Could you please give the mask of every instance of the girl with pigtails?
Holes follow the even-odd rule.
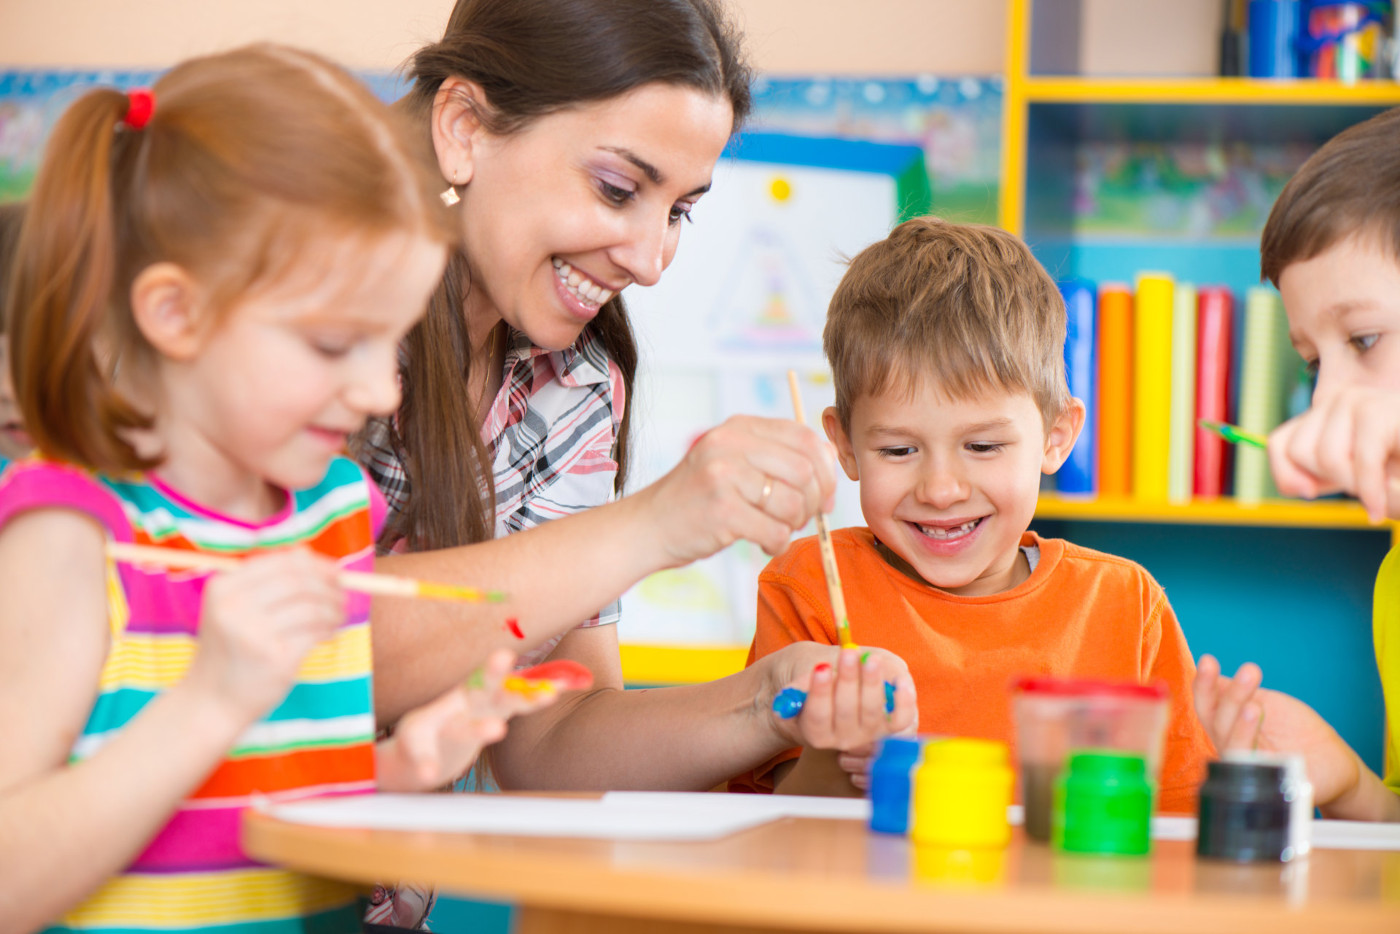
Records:
[[[373,483],[340,451],[365,421],[397,407],[396,350],[439,278],[454,235],[413,135],[348,74],[316,56],[262,45],[179,64],[147,92],[90,91],[69,108],[54,130],[21,230],[9,296],[15,391],[40,455],[14,462],[0,473],[0,712],[7,728],[0,775],[0,926],[8,931],[191,931],[245,924],[263,933],[357,930],[360,914],[353,888],[254,863],[239,849],[239,818],[256,795],[282,801],[311,795],[430,789],[462,771],[515,713],[537,705],[500,688],[513,656],[495,652],[473,690],[453,686],[406,715],[392,738],[375,743],[367,596],[341,590],[338,572],[369,568],[386,509]],[[108,558],[114,541],[239,559],[235,569],[218,574]]]

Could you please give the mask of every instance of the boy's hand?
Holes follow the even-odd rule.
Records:
[[[377,745],[377,767],[380,791],[419,791],[439,787],[466,773],[485,747],[505,737],[509,718],[541,709],[557,700],[560,692],[546,687],[527,690],[509,690],[505,687],[515,656],[503,649],[494,651],[478,674],[466,685],[455,687],[435,700],[406,714],[397,724],[393,736]]]
[[[917,700],[913,680],[904,661],[894,654],[879,648],[843,649],[811,643],[798,643],[781,650],[793,656],[802,655],[800,673],[785,683],[807,693],[801,712],[794,718],[785,721],[770,713],[779,730],[794,744],[812,748],[845,751],[868,750],[873,741],[887,734],[910,731],[917,727]],[[894,684],[894,710],[887,711],[886,682]]]
[[[333,562],[304,548],[250,557],[233,570],[211,576],[203,591],[197,650],[186,675],[185,683],[207,690],[250,722],[264,715],[286,697],[307,654],[320,642],[330,637],[345,620],[345,599],[336,579],[339,567]]]
[[[1260,688],[1261,672],[1257,665],[1245,663],[1232,679],[1223,675],[1216,659],[1206,654],[1199,662],[1193,688],[1196,711],[1201,722],[1218,751],[1255,750],[1303,755],[1317,806],[1325,806],[1355,789],[1362,778],[1359,758],[1321,716],[1304,703],[1284,693]]]
[[[1311,498],[1338,491],[1358,496],[1373,521],[1400,517],[1400,393],[1361,386],[1348,386],[1323,399],[1315,399],[1312,408],[1276,429],[1269,438],[1268,454],[1275,479],[1281,493]]]

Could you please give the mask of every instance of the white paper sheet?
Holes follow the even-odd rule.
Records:
[[[601,801],[486,794],[379,794],[264,805],[263,809],[272,816],[289,822],[328,827],[594,838],[629,840],[712,840],[774,819],[772,814],[756,809],[722,811],[712,808],[680,808],[636,807]]]
[[[871,807],[868,799],[759,794],[735,794],[696,792],[608,792],[601,798],[606,805],[639,810],[670,812],[674,810],[719,815],[763,815],[764,820],[792,817],[859,820],[866,821],[870,818]]]

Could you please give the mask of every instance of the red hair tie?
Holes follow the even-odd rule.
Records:
[[[144,129],[152,116],[155,102],[152,93],[147,89],[133,89],[126,93],[128,100],[128,108],[121,122],[127,128],[138,131]]]

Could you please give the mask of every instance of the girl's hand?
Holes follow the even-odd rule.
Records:
[[[345,599],[336,579],[338,568],[334,562],[303,548],[252,557],[242,562],[237,569],[213,575],[204,588],[196,653],[184,680],[189,685],[207,690],[250,722],[265,714],[286,697],[307,654],[319,643],[330,637],[345,620]]]
[[[794,532],[803,527],[822,506],[829,505],[835,491],[834,459],[827,444],[814,431],[789,420],[736,416],[699,437],[678,466],[638,496],[650,496],[662,538],[660,545],[674,566],[682,565],[714,553],[741,539],[753,541],[771,556],[780,552]]]
[[[1243,664],[1232,679],[1223,675],[1216,659],[1206,654],[1199,662],[1193,686],[1194,701],[1198,717],[1218,751],[1251,750],[1303,755],[1317,806],[1326,806],[1356,788],[1362,778],[1360,760],[1329,724],[1308,705],[1284,693],[1261,688],[1261,670],[1252,663]]]
[[[917,699],[913,680],[903,659],[880,648],[843,649],[809,642],[790,645],[768,657],[774,660],[775,674],[783,676],[777,687],[794,687],[808,694],[799,715],[784,721],[771,711],[771,696],[768,715],[778,729],[793,745],[861,754],[878,738],[894,733],[911,732],[917,728]],[[894,710],[887,711],[886,682],[894,684]]]
[[[543,685],[508,689],[507,683],[520,681],[511,671],[515,656],[506,650],[497,649],[466,685],[455,687],[433,701],[408,713],[399,722],[392,737],[378,744],[376,767],[381,791],[418,791],[436,788],[465,774],[485,747],[505,737],[509,718],[543,708],[557,701],[560,691]]]
[[[1373,521],[1400,517],[1400,393],[1352,385],[1315,402],[1307,412],[1283,424],[1270,435],[1268,450],[1271,468],[1281,493],[1311,498],[1338,491],[1358,496]]]

